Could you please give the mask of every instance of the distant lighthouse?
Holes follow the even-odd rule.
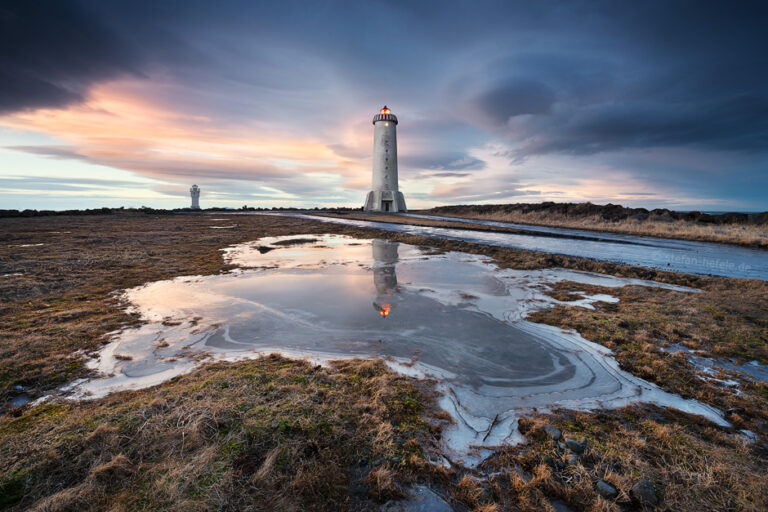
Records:
[[[190,189],[191,201],[191,209],[200,209],[199,203],[200,189],[195,183]]]
[[[403,194],[399,192],[398,177],[396,127],[398,123],[397,117],[385,105],[373,119],[374,133],[372,180],[372,190],[367,194],[364,211],[383,212],[407,212]]]

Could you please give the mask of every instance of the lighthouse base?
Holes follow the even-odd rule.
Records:
[[[404,196],[401,192],[389,190],[375,190],[369,192],[366,198],[364,207],[364,211],[379,212],[407,212]]]

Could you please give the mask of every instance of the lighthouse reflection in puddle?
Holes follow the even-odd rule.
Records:
[[[377,295],[373,303],[374,308],[382,318],[388,317],[393,309],[393,302],[395,302],[395,296],[398,292],[397,287],[396,265],[398,258],[398,243],[392,243],[385,240],[374,239],[372,243],[373,257],[373,267],[374,283]]]

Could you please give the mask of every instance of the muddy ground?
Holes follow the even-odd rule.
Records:
[[[675,343],[715,357],[768,363],[768,282],[696,277],[567,257],[396,234],[281,217],[251,216],[125,214],[84,217],[47,217],[0,219],[0,403],[5,404],[0,426],[0,510],[376,510],[385,502],[404,496],[414,484],[425,485],[456,510],[708,510],[766,510],[767,506],[768,386],[739,375],[701,372],[682,354],[661,350]],[[506,268],[565,267],[688,285],[704,290],[696,294],[631,287],[608,290],[562,282],[549,293],[566,302],[580,292],[613,294],[622,300],[590,311],[565,304],[535,315],[535,320],[578,330],[587,338],[611,348],[623,368],[671,391],[719,407],[735,427],[722,429],[698,418],[646,405],[592,413],[559,411],[520,422],[529,444],[501,448],[476,470],[438,465],[440,432],[448,418],[433,406],[430,384],[396,376],[375,363],[351,362],[324,369],[275,357],[240,363],[208,365],[189,375],[148,390],[122,393],[82,405],[56,401],[37,407],[11,407],[25,398],[33,399],[88,373],[83,362],[106,341],[105,334],[139,321],[122,311],[114,292],[146,282],[183,275],[227,272],[220,248],[265,236],[335,233],[486,254]]]

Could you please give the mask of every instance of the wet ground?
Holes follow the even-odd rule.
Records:
[[[382,215],[382,222],[296,213],[280,212],[266,215],[281,215],[352,226],[373,228],[387,231],[470,242],[503,247],[536,251],[580,257],[682,273],[768,280],[768,251],[724,244],[636,236],[563,228],[557,228],[490,221],[410,214]],[[501,227],[526,231],[525,233],[511,233],[387,223],[390,216],[418,219],[423,218],[465,223],[480,228],[484,226]]]
[[[558,302],[542,292],[550,285],[561,280],[612,287],[632,284],[680,289],[670,285],[560,269],[525,271],[499,269],[484,257],[460,253],[437,254],[404,244],[327,235],[266,238],[225,249],[225,259],[243,268],[228,274],[187,277],[151,283],[127,291],[124,296],[147,323],[141,327],[120,331],[92,364],[105,377],[74,383],[74,396],[100,396],[115,390],[150,386],[191,370],[202,360],[248,358],[271,352],[323,361],[351,357],[384,357],[396,371],[438,380],[442,406],[458,421],[445,435],[446,446],[464,457],[471,446],[487,446],[521,439],[516,427],[518,418],[527,411],[544,411],[559,407],[586,409],[621,406],[644,400],[705,416],[724,425],[718,412],[703,404],[681,399],[621,370],[607,349],[587,341],[575,333],[522,320],[527,313]],[[615,301],[610,295],[582,296],[571,303],[588,308],[596,301]]]

